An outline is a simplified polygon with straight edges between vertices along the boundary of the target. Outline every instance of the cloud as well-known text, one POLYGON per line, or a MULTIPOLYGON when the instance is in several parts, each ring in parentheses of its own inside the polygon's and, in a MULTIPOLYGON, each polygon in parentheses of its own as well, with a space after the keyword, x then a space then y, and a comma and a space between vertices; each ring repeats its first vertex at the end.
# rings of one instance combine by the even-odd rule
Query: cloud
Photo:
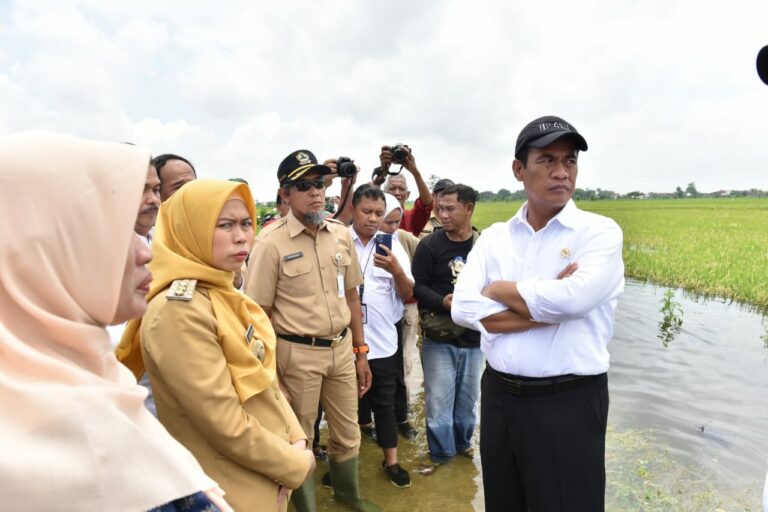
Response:
POLYGON ((727 5, 679 0, 638 4, 633 2, 555 1, 544 5, 521 1, 331 2, 256 3, 236 0, 223 6, 195 2, 138 0, 129 4, 95 0, 67 1, 42 0, 3 4, 0 16, 0 133, 40 127, 109 140, 130 140, 149 146, 155 154, 171 151, 187 155, 207 177, 243 176, 255 185, 256 196, 267 201, 273 197, 276 167, 286 154, 301 147, 313 150, 321 159, 345 155, 356 159, 368 177, 382 145, 403 141, 413 146, 422 175, 435 174, 466 182, 479 189, 520 188, 509 172, 516 135, 526 122, 543 114, 558 114, 575 124, 591 145, 581 157, 579 186, 627 191, 636 189, 666 191, 695 180, 699 189, 766 187, 760 141, 768 103, 768 90, 757 80, 753 58, 767 42, 763 27, 768 5, 740 0, 727 5))

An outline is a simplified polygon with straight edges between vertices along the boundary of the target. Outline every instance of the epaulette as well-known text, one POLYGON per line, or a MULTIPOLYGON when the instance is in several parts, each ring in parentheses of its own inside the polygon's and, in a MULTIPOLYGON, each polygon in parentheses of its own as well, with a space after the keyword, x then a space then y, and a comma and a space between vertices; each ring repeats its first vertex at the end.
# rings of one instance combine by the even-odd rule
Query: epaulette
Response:
POLYGON ((325 219, 328 222, 330 222, 338 224, 343 226, 347 227, 349 226, 345 224, 337 219, 336 219, 329 217, 325 219))
POLYGON ((259 239, 263 239, 269 236, 279 228, 283 226, 287 223, 287 218, 281 218, 264 227, 258 234, 256 238, 259 239))
POLYGON ((192 300, 197 282, 195 279, 177 279, 172 283, 166 296, 168 300, 178 300, 187 302, 192 300))

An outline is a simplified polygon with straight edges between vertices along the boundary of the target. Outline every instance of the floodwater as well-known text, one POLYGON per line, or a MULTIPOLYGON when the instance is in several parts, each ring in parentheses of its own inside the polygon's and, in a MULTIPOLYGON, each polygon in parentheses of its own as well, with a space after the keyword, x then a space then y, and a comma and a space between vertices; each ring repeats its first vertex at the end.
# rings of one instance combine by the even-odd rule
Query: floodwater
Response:
MULTIPOLYGON (((691 468, 697 480, 705 479, 711 492, 719 496, 740 496, 737 507, 723 506, 728 510, 758 509, 759 495, 768 460, 768 321, 738 304, 730 304, 718 299, 696 299, 675 291, 674 300, 680 308, 674 313, 683 320, 679 333, 661 333, 659 327, 664 315, 660 305, 667 289, 629 281, 618 306, 614 337, 609 346, 611 354, 609 430, 616 432, 632 431, 647 436, 654 451, 662 452, 672 460, 676 468, 691 468)), ((364 435, 361 450, 360 476, 362 493, 388 512, 440 511, 445 512, 483 510, 482 480, 478 447, 474 459, 458 457, 428 477, 417 474, 418 464, 426 459, 427 451, 424 430, 422 376, 419 361, 415 360, 409 380, 413 423, 420 433, 415 441, 400 440, 400 464, 411 472, 413 486, 406 489, 398 489, 391 485, 381 470, 382 453, 375 443, 364 435)), ((625 453, 611 445, 620 441, 609 431, 606 450, 619 456, 608 460, 607 510, 629 510, 615 495, 643 494, 643 490, 629 492, 624 487, 643 486, 642 479, 624 479, 638 463, 635 453, 625 453)), ((347 510, 333 501, 331 490, 321 488, 320 478, 327 470, 327 464, 319 463, 316 472, 318 509, 326 511, 347 510)), ((646 510, 640 502, 636 510, 646 510)), ((664 510, 677 510, 673 504, 664 510)), ((687 482, 677 482, 684 488, 687 482)))
POLYGON ((703 469, 720 489, 738 491, 764 479, 768 460, 768 320, 738 304, 716 299, 694 299, 677 292, 674 299, 681 305, 683 322, 680 334, 664 348, 659 337, 660 303, 667 289, 628 283, 617 313, 614 336, 609 346, 611 354, 609 423, 616 428, 652 429, 656 437, 666 445, 674 459, 703 469))

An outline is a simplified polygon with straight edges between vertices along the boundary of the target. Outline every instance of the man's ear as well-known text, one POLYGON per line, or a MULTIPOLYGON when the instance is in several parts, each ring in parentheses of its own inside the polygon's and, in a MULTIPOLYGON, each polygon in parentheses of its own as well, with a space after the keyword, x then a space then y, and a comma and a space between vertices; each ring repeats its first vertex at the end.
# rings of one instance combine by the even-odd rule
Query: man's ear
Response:
POLYGON ((524 165, 521 160, 515 159, 512 164, 513 173, 516 179, 521 182, 523 181, 523 173, 524 165))

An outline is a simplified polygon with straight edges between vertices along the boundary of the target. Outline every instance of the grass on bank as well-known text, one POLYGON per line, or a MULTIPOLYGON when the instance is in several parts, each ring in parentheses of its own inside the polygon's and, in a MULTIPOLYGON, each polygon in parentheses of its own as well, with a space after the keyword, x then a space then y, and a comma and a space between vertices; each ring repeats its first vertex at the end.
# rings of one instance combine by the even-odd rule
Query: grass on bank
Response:
MULTIPOLYGON (((622 228, 624 235, 624 259, 627 276, 661 285, 681 287, 696 294, 718 296, 751 304, 764 311, 768 309, 768 245, 768 199, 738 198, 734 199, 619 200, 587 201, 577 202, 580 208, 613 218, 622 228)), ((486 202, 478 204, 473 220, 474 224, 481 229, 495 222, 508 220, 523 203, 517 202, 486 202)))
POLYGON ((657 441, 652 433, 633 430, 617 431, 609 427, 606 439, 606 510, 628 512, 714 511, 758 511, 761 491, 756 484, 749 489, 730 489, 725 492, 713 486, 711 475, 706 475, 701 469, 676 463, 670 456, 666 447, 657 441))

